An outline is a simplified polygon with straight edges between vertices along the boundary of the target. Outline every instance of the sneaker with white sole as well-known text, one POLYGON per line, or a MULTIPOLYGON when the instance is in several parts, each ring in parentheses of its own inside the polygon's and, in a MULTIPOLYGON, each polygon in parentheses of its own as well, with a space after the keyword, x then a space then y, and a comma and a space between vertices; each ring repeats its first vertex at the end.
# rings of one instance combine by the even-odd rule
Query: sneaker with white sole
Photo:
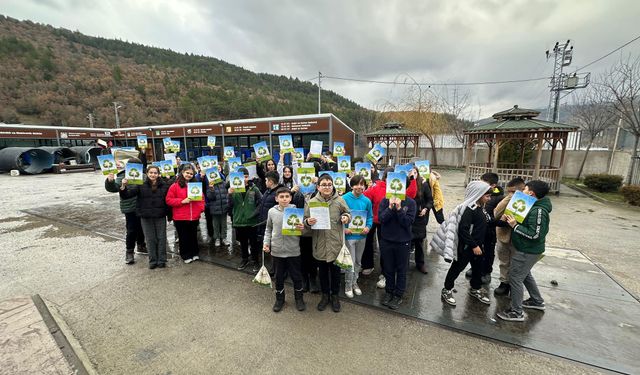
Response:
POLYGON ((523 322, 525 319, 524 313, 522 312, 519 313, 511 309, 510 309, 503 311, 496 314, 499 318, 506 321, 523 322))
POLYGON ((221 243, 220 239, 216 239, 214 243, 214 246, 218 247, 222 244, 221 243))
POLYGON ((357 284, 354 284, 353 289, 353 293, 358 296, 362 295, 362 291, 361 290, 357 284))
POLYGON ((528 299, 522 302, 522 306, 523 308, 534 309, 543 311, 545 310, 545 306, 544 302, 540 303, 537 302, 531 298, 528 299))
POLYGON ((189 264, 193 262, 195 260, 192 258, 188 258, 190 259, 185 259, 184 262, 185 264, 189 264))
POLYGON ((194 256, 193 256, 192 260, 195 261, 200 259, 201 258, 197 255, 196 255, 194 256))
POLYGON ((355 297, 354 296, 354 293, 352 289, 347 287, 346 289, 345 287, 345 293, 346 297, 351 298, 355 297))
POLYGON ((223 239, 222 242, 223 245, 225 246, 229 246, 230 244, 230 243, 227 239, 223 239))
POLYGON ((386 286, 386 280, 384 276, 385 275, 380 275, 379 278, 378 282, 376 284, 377 288, 384 289, 386 286))
POLYGON ((445 288, 443 288, 441 292, 441 299, 446 303, 452 306, 456 306, 456 301, 454 297, 453 298, 453 294, 452 290, 449 290, 445 288))
POLYGON ((469 295, 477 299, 481 302, 488 305, 490 304, 490 300, 485 290, 481 288, 482 289, 469 289, 469 295))

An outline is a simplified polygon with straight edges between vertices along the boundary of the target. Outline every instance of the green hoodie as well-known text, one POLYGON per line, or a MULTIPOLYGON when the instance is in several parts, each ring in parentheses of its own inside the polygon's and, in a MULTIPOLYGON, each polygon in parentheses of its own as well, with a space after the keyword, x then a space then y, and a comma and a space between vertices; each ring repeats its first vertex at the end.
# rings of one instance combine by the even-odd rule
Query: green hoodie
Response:
POLYGON ((542 254, 545 250, 545 239, 549 229, 549 214, 552 210, 551 200, 546 196, 535 202, 532 208, 525 218, 523 223, 516 225, 513 229, 513 233, 511 237, 512 243, 517 250, 525 253, 536 254, 542 254))

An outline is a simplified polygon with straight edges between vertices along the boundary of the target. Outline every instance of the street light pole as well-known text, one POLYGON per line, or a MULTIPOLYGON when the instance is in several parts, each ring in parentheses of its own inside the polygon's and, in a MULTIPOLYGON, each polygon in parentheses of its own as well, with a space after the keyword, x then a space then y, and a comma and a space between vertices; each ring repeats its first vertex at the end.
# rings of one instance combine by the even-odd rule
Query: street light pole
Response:
POLYGON ((117 103, 119 102, 113 102, 115 114, 116 128, 120 129, 120 124, 118 110, 120 108, 122 108, 122 106, 117 103))

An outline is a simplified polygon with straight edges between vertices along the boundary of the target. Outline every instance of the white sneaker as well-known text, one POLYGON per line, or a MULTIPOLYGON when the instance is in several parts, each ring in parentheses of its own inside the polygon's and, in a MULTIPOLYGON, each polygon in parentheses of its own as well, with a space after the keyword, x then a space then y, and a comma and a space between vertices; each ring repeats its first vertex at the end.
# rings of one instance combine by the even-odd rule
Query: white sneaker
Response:
POLYGON ((194 260, 193 258, 188 258, 190 259, 185 259, 184 262, 186 264, 192 263, 194 260))
POLYGON ((219 244, 221 244, 220 239, 216 239, 214 245, 215 246, 217 247, 221 245, 219 244))
POLYGON ((384 276, 385 275, 380 275, 379 280, 376 285, 378 287, 376 288, 384 289, 386 286, 386 280, 384 276))
POLYGON ((362 291, 361 290, 357 284, 354 284, 353 289, 353 293, 358 296, 362 295, 362 291))
POLYGON ((374 269, 372 268, 368 268, 370 269, 366 269, 362 270, 362 275, 368 276, 369 275, 373 272, 374 269))
POLYGON ((200 259, 198 255, 197 255, 193 257, 192 260, 195 261, 200 259))
POLYGON ((230 243, 227 239, 223 239, 222 242, 223 245, 225 246, 229 246, 230 244, 230 243))
POLYGON ((354 297, 354 293, 352 289, 350 288, 345 288, 345 294, 348 298, 352 298, 354 297))

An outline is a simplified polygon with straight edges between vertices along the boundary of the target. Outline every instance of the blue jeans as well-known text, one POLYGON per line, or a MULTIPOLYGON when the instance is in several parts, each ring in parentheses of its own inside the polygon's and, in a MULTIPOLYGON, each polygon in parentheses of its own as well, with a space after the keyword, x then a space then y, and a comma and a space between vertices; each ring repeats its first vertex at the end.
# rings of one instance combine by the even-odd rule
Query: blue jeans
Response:
POLYGON ((353 288, 353 286, 357 284, 359 273, 362 269, 362 257, 364 250, 366 242, 366 237, 362 237, 364 238, 351 240, 346 240, 346 244, 350 252, 353 263, 353 269, 345 272, 345 289, 353 288))

